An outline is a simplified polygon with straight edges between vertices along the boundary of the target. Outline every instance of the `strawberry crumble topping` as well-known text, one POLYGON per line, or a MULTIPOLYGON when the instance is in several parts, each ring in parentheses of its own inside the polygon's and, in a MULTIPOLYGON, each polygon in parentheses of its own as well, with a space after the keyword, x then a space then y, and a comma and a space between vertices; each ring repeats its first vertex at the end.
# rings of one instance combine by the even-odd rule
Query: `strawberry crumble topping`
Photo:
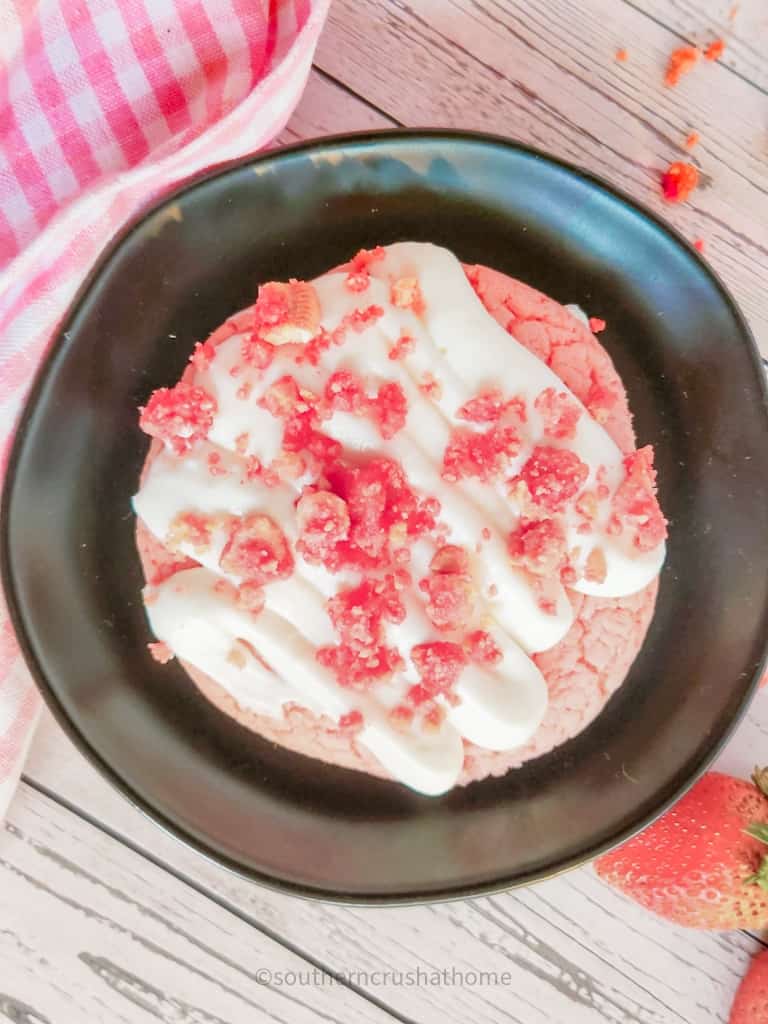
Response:
POLYGON ((418 278, 414 277, 403 277, 393 283, 391 289, 391 301, 395 307, 403 309, 411 309, 415 314, 420 315, 424 312, 424 301, 422 296, 418 278))
POLYGON ((474 608, 474 589, 471 579, 463 573, 433 572, 419 582, 419 587, 427 597, 425 611, 432 624, 439 632, 443 632, 461 629, 467 626, 473 614, 474 608))
POLYGON ((723 39, 719 38, 708 44, 704 51, 704 57, 709 61, 716 61, 721 57, 725 50, 726 45, 723 39))
POLYGON ((537 575, 548 576, 557 574, 565 562, 567 549, 565 533, 560 523, 552 519, 546 519, 530 521, 522 519, 518 527, 510 533, 508 541, 508 552, 513 563, 520 566, 537 575))
POLYGON ((449 482, 456 482, 465 477, 475 477, 485 482, 499 478, 509 463, 520 451, 520 436, 513 426, 494 426, 483 432, 460 429, 454 430, 444 453, 442 478, 449 482))
POLYGON ((383 620, 398 623, 405 619, 405 610, 391 575, 381 580, 366 579, 358 586, 340 591, 328 601, 327 610, 332 623, 340 638, 340 642, 337 646, 319 648, 316 654, 318 662, 335 673, 340 685, 365 689, 375 682, 390 675, 402 665, 402 658, 396 649, 383 645, 383 620))
POLYGON ((576 402, 566 392, 559 392, 554 388, 546 388, 535 400, 534 407, 541 416, 544 424, 544 436, 553 439, 567 440, 572 439, 576 436, 576 427, 582 411, 576 402))
POLYGON ((440 695, 449 694, 455 686, 467 661, 467 656, 461 645, 446 641, 436 641, 417 645, 412 648, 410 656, 419 674, 420 682, 412 686, 408 692, 408 699, 413 706, 418 706, 440 695))
POLYGON ((401 385, 394 381, 383 382, 374 397, 369 398, 362 380, 349 370, 338 370, 330 376, 325 386, 324 397, 330 408, 361 415, 369 414, 384 440, 390 439, 404 427, 407 414, 407 400, 401 385))
POLYGON ((676 86, 684 75, 690 72, 697 63, 701 52, 695 46, 683 46, 673 51, 669 59, 665 77, 665 81, 668 86, 676 86))
POLYGON ((503 654, 490 633, 484 630, 476 630, 465 636, 464 646, 470 660, 479 664, 490 665, 498 664, 502 660, 503 654))
POLYGON ((519 477, 526 485, 534 503, 549 513, 561 512, 582 488, 589 474, 589 469, 574 452, 567 449, 544 446, 536 446, 521 471, 519 477))
POLYGON ((272 581, 289 577, 293 573, 294 563, 288 542, 282 530, 271 517, 261 514, 250 514, 236 520, 219 560, 221 568, 226 572, 248 580, 259 586, 272 581))
POLYGON ((381 245, 372 250, 361 249, 350 262, 345 284, 348 289, 353 292, 362 292, 368 288, 370 281, 369 267, 373 262, 382 260, 386 256, 386 251, 381 245))
POLYGON ((388 358, 393 361, 403 359, 413 351, 415 343, 413 338, 407 332, 402 332, 398 339, 390 349, 388 354, 388 358))
POLYGON ((667 537, 666 522, 655 495, 656 473, 653 464, 654 458, 652 446, 646 446, 628 455, 624 458, 625 478, 616 491, 612 503, 612 510, 619 523, 629 526, 634 532, 633 543, 640 551, 650 551, 667 537))
POLYGON ((677 161, 671 164, 664 173, 661 180, 664 198, 670 202, 684 202, 697 187, 699 180, 699 173, 696 167, 689 163, 677 161))
POLYGON ((212 425, 217 409, 216 400, 201 387, 193 386, 180 382, 172 388, 161 388, 155 391, 140 412, 140 427, 146 433, 165 442, 179 455, 185 455, 195 443, 205 439, 212 425))
POLYGON ((356 732, 360 730, 364 724, 364 718, 361 712, 357 708, 340 716, 338 724, 340 729, 347 731, 356 732))

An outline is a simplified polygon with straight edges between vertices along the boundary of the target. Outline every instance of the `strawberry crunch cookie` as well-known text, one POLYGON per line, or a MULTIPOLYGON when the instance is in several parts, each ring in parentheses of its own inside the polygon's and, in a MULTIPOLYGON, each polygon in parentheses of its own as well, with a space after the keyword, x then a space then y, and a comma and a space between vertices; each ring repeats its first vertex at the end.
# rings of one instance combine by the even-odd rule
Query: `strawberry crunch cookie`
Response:
POLYGON ((264 284, 253 307, 236 314, 195 350, 180 383, 154 392, 140 414, 140 426, 153 439, 136 496, 137 542, 147 582, 143 595, 159 662, 177 658, 208 700, 259 735, 310 757, 395 780, 428 795, 509 770, 571 738, 592 721, 622 682, 646 635, 665 552, 666 524, 656 499, 652 449, 636 449, 625 389, 594 333, 604 326, 491 269, 462 266, 450 252, 428 244, 402 243, 359 253, 350 263, 313 281, 264 284))

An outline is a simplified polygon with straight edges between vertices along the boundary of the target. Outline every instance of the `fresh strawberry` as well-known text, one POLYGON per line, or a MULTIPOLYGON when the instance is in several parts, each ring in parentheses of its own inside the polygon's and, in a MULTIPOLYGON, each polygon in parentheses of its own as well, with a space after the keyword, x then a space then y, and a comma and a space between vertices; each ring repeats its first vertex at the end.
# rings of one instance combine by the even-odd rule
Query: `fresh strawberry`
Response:
POLYGON ((718 930, 768 927, 768 859, 765 855, 768 838, 768 769, 754 771, 754 784, 715 771, 704 775, 666 814, 640 834, 595 862, 599 876, 629 897, 668 920, 689 927, 718 930))
POLYGON ((746 975, 740 985, 733 1003, 729 1020, 729 1024, 768 1024, 768 951, 764 951, 753 959, 746 975))

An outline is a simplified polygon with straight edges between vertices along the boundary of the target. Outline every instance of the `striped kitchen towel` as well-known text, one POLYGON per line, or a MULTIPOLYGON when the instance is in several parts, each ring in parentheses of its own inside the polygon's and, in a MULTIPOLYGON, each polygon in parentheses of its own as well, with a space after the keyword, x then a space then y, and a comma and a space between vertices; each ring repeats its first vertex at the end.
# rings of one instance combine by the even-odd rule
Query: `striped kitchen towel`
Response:
MULTIPOLYGON (((157 196, 197 172, 264 146, 281 131, 303 91, 329 0, 0 0, 0 459, 0 473, 5 469, 15 422, 32 377, 56 325, 96 256, 123 222, 157 196)), ((0 600, 0 820, 14 791, 39 711, 40 699, 21 659, 4 606, 0 600)))

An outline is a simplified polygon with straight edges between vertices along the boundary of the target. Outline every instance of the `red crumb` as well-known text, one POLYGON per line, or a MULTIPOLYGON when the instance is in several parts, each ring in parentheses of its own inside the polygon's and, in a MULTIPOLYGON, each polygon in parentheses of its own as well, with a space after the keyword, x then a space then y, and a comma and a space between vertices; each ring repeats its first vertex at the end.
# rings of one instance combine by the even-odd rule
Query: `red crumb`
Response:
POLYGON ((254 306, 254 312, 255 322, 258 327, 272 327, 280 325, 286 322, 290 314, 290 301, 288 291, 282 283, 276 282, 268 282, 259 287, 257 300, 254 306))
POLYGON ((269 472, 276 474, 279 480, 284 482, 289 481, 297 481, 306 471, 307 467, 305 459, 299 453, 282 450, 269 465, 269 472))
POLYGON ((700 238, 694 240, 693 245, 696 250, 700 253, 703 253, 705 249, 705 241, 700 238))
POLYGON ((718 38, 707 45, 704 51, 704 57, 710 61, 716 61, 721 57, 725 50, 726 45, 724 39, 718 38))
POLYGON ((276 380, 264 393, 257 404, 276 418, 284 419, 311 414, 317 405, 318 399, 317 395, 307 389, 300 388, 295 379, 289 375, 284 375, 276 380))
POLYGON ((516 430, 510 426, 500 426, 494 425, 483 433, 459 429, 454 430, 444 453, 442 476, 446 481, 455 482, 465 477, 476 477, 485 482, 498 478, 505 469, 509 461, 520 452, 520 439, 516 430))
POLYGON ((456 545, 444 545, 438 549, 430 561, 429 568, 430 572, 436 574, 457 574, 466 575, 469 571, 469 558, 465 549, 456 545))
POLYGON ((214 398, 203 388, 178 382, 172 389, 162 388, 152 393, 146 406, 140 409, 140 427, 147 435, 160 439, 171 447, 177 455, 184 456, 197 442, 206 438, 217 410, 217 404, 214 398))
POLYGON ((276 347, 270 342, 260 337, 255 332, 243 338, 241 344, 241 354, 246 363, 258 370, 264 370, 269 367, 275 355, 276 347))
POLYGON ((626 62, 628 58, 628 52, 626 48, 621 48, 616 51, 615 55, 615 59, 620 62, 626 62))
POLYGON ((522 520, 516 529, 510 533, 508 540, 508 552, 512 562, 536 575, 550 576, 558 572, 565 563, 567 550, 565 534, 560 523, 552 519, 530 521, 522 520))
POLYGON ((427 397, 433 400, 438 401, 442 396, 442 387, 438 380, 430 373, 426 372, 422 377, 421 381, 418 386, 419 391, 427 397))
POLYGON ((265 595, 263 587, 251 580, 246 580, 237 588, 237 601, 239 605, 247 610, 254 616, 259 614, 263 609, 265 605, 265 595))
POLYGON ((464 640, 464 647, 470 659, 477 663, 490 665, 498 663, 503 658, 503 653, 489 633, 483 630, 477 630, 468 634, 464 640))
POLYGON ((165 561, 155 569, 154 573, 148 581, 153 586, 158 586, 170 578, 178 572, 191 568, 198 567, 200 563, 190 557, 184 557, 184 558, 165 561))
POLYGON ((260 460, 257 456, 253 455, 247 457, 245 461, 245 479, 248 481, 253 481, 259 478, 263 472, 263 466, 260 460))
POLYGON ((294 360, 298 365, 305 362, 314 366, 318 365, 323 353, 329 349, 334 342, 333 336, 322 328, 320 328, 317 334, 305 344, 299 348, 298 353, 294 356, 294 360))
POLYGON ((505 412, 512 414, 517 417, 521 424, 527 423, 527 409, 525 399, 521 396, 516 396, 506 402, 505 412))
POLYGON ((345 285, 349 291, 356 293, 360 293, 368 288, 370 281, 370 274, 366 271, 360 272, 350 272, 345 279, 345 285))
POLYGON ((526 484, 533 502, 550 513, 561 512, 583 487, 589 474, 589 469, 574 452, 567 449, 544 446, 536 446, 518 476, 526 484))
POLYGON ((364 718, 361 712, 356 708, 340 716, 338 723, 338 727, 343 730, 350 732, 356 732, 360 730, 364 723, 364 718))
POLYGON ((401 466, 392 459, 374 458, 363 466, 349 466, 337 461, 325 468, 330 490, 346 503, 350 523, 347 537, 327 547, 321 558, 322 564, 332 573, 346 567, 365 571, 374 568, 388 568, 392 559, 390 542, 399 548, 409 538, 415 538, 434 530, 441 506, 434 498, 419 499, 409 485, 401 466))
POLYGON ((408 690, 408 700, 417 707, 441 694, 448 694, 456 684, 464 667, 467 663, 467 655, 459 644, 443 641, 436 641, 417 645, 411 649, 411 658, 420 676, 420 682, 408 690))
POLYGON ((360 415, 370 414, 383 439, 391 439, 405 424, 407 413, 407 401, 404 391, 398 382, 390 381, 381 385, 375 397, 368 399, 362 379, 350 370, 338 370, 329 377, 324 390, 324 397, 330 408, 360 415))
POLYGON ((656 473, 653 466, 654 451, 651 446, 646 446, 624 457, 624 465, 626 476, 613 497, 612 510, 614 516, 622 526, 628 526, 634 530, 634 544, 640 551, 650 551, 667 537, 666 521, 659 507, 655 494, 656 473))
POLYGON ((739 11, 740 5, 739 3, 734 3, 731 7, 728 13, 728 20, 733 21, 737 16, 739 11))
POLYGON ((299 499, 296 509, 299 532, 296 548, 307 561, 321 563, 333 555, 337 544, 348 537, 350 526, 350 517, 346 502, 339 496, 327 491, 315 491, 304 495, 299 499))
POLYGON ((697 186, 699 181, 699 173, 696 167, 689 163, 676 161, 672 163, 662 176, 661 181, 664 198, 668 201, 677 203, 685 201, 691 194, 697 186))
POLYGON ((383 439, 389 440, 404 427, 406 422, 408 407, 406 396, 400 384, 391 380, 381 385, 375 398, 370 401, 370 410, 373 418, 383 439))
POLYGON ((383 646, 383 620, 397 624, 405 619, 405 610, 391 575, 379 580, 366 579, 355 587, 340 591, 328 601, 327 608, 330 619, 340 638, 340 643, 333 647, 320 648, 317 652, 317 660, 335 673, 342 686, 364 687, 392 673, 403 663, 397 650, 383 646))
MULTIPOLYGON (((437 704, 432 704, 424 706, 424 712, 421 723, 421 728, 424 733, 433 733, 438 731, 444 722, 446 717, 446 710, 437 704)), ((455 703, 452 699, 449 703, 455 703)))
POLYGON ((588 322, 590 330, 593 334, 598 334, 605 330, 606 326, 606 322, 604 319, 596 317, 590 317, 588 322))
POLYGON ((235 449, 239 455, 243 455, 247 452, 249 441, 249 432, 243 432, 237 436, 235 440, 235 449))
POLYGON ((498 421, 504 412, 505 404, 502 392, 497 388, 490 388, 479 392, 476 396, 468 401, 457 410, 456 414, 457 418, 476 423, 490 423, 498 421))
POLYGON ((211 452, 208 456, 208 463, 209 473, 213 476, 219 476, 228 475, 228 471, 225 467, 221 465, 221 455, 217 452, 211 452))
POLYGON ((699 132, 694 130, 690 132, 686 139, 684 144, 686 149, 691 150, 698 144, 700 140, 700 136, 699 132))
POLYGON ((333 672, 341 686, 358 689, 366 689, 374 683, 390 676, 402 666, 402 659, 396 649, 381 645, 367 648, 362 652, 345 644, 334 646, 320 647, 316 653, 316 661, 333 672))
POLYGON ((474 589, 468 576, 461 573, 442 572, 432 573, 419 582, 419 587, 427 596, 425 611, 433 626, 440 632, 462 629, 468 625, 474 609, 474 589))
POLYGON ((209 548, 212 540, 212 531, 216 525, 214 517, 201 513, 190 511, 177 514, 170 523, 166 539, 166 544, 170 549, 175 550, 185 543, 192 547, 196 552, 203 552, 209 548))
POLYGON ((393 305, 399 308, 409 308, 417 315, 421 315, 424 311, 424 302, 419 283, 417 277, 404 277, 397 280, 392 284, 390 298, 393 305))
POLYGON ((682 76, 690 72, 699 60, 700 52, 695 46, 684 46, 675 50, 670 56, 665 76, 665 81, 668 86, 676 86, 679 82, 682 76))
POLYGON ((543 433, 547 438, 566 440, 574 438, 578 421, 581 415, 581 407, 565 392, 559 392, 552 388, 547 388, 538 395, 534 404, 536 411, 541 415, 543 422, 543 433))
POLYGON ((271 517, 261 514, 249 514, 236 520, 218 563, 224 571, 260 586, 272 581, 289 577, 293 573, 294 563, 289 544, 281 528, 271 517))
POLYGON ((414 713, 413 709, 405 705, 400 704, 395 706, 389 711, 388 716, 389 721, 392 726, 399 731, 403 731, 409 728, 414 717, 414 713))
POLYGON ((198 342, 195 347, 189 361, 195 368, 199 372, 205 371, 210 365, 215 355, 216 348, 209 340, 202 343, 198 342))
POLYGON ((331 374, 326 383, 324 390, 324 398, 331 408, 336 410, 359 414, 364 414, 368 409, 368 400, 362 379, 350 370, 342 369, 331 374))
POLYGON ((585 567, 585 576, 586 580, 598 584, 602 584, 605 580, 607 573, 607 565, 605 555, 602 548, 596 547, 590 553, 587 559, 585 567))
POLYGON ((378 321, 384 314, 383 307, 372 305, 364 308, 359 308, 344 316, 339 324, 331 334, 331 340, 333 344, 339 346, 345 343, 348 332, 361 333, 378 321))
POLYGON ((386 250, 381 245, 372 250, 361 249, 350 262, 345 284, 348 289, 353 292, 361 292, 368 288, 370 281, 370 263, 385 258, 386 250))
POLYGON ((166 664, 175 657, 173 651, 163 642, 152 642, 147 645, 152 658, 160 664, 166 664))
POLYGON ((415 342, 411 336, 403 332, 389 351, 388 356, 390 360, 400 360, 404 358, 413 351, 415 342))

